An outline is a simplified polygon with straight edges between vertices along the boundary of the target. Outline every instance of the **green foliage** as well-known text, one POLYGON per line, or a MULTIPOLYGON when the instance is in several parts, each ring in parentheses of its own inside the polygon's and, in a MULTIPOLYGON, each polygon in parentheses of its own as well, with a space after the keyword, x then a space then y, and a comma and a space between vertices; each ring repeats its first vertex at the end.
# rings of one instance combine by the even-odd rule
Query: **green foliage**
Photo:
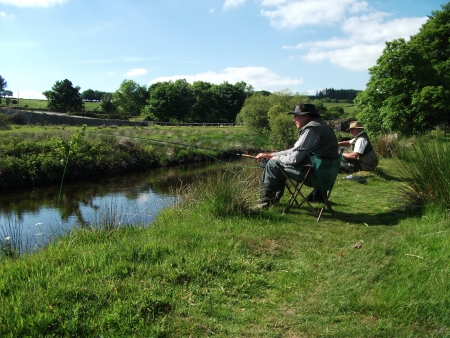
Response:
POLYGON ((342 89, 326 88, 316 92, 315 99, 325 102, 339 103, 337 102, 345 103, 352 103, 357 94, 361 91, 357 90, 351 89, 342 89))
POLYGON ((296 140, 298 132, 295 127, 295 125, 293 122, 293 115, 286 114, 286 108, 284 108, 280 105, 275 105, 270 108, 268 113, 270 130, 269 138, 271 143, 278 149, 286 149, 292 147, 296 140))
POLYGON ((7 83, 5 79, 0 75, 0 92, 1 92, 7 87, 7 83))
POLYGON ((214 175, 208 175, 186 187, 184 187, 177 192, 180 196, 180 208, 198 208, 201 213, 207 212, 216 217, 222 218, 225 217, 248 216, 253 214, 252 207, 254 204, 254 193, 259 182, 260 172, 240 170, 235 171, 227 170, 228 171, 215 173, 214 175))
POLYGON ((25 126, 20 134, 17 133, 17 126, 8 130, 1 130, 0 147, 0 187, 5 188, 61 182, 62 177, 67 181, 89 177, 114 175, 159 166, 177 165, 181 162, 192 162, 210 156, 217 158, 223 152, 233 153, 252 152, 269 148, 267 139, 253 135, 243 128, 233 127, 197 127, 107 128, 85 127, 81 128, 39 127, 25 126), (195 151, 196 146, 215 149, 214 151, 195 151), (192 143, 192 148, 185 146, 192 143), (172 141, 172 145, 164 143, 172 141))
POLYGON ((403 176, 407 178, 407 184, 406 188, 402 188, 407 203, 414 205, 434 205, 445 211, 450 210, 450 160, 450 146, 448 138, 436 137, 437 138, 423 137, 417 137, 412 140, 412 144, 409 146, 402 147, 400 152, 397 153, 400 160, 399 169, 403 176))
POLYGON ((167 122, 233 122, 241 109, 245 99, 251 94, 252 87, 243 82, 239 82, 233 85, 226 82, 216 85, 201 81, 196 81, 191 85, 184 79, 180 79, 175 81, 158 82, 149 87, 149 98, 142 114, 152 120, 167 122))
POLYGON ((88 89, 84 91, 81 94, 82 99, 86 101, 100 101, 104 95, 113 95, 110 93, 104 92, 96 90, 88 89))
MULTIPOLYGON (((277 106, 280 108, 275 108, 275 112, 279 112, 283 109, 286 114, 294 109, 296 104, 299 102, 306 102, 307 98, 295 92, 295 94, 288 90, 274 92, 272 95, 266 96, 260 94, 256 94, 248 98, 245 102, 240 114, 246 126, 254 133, 268 136, 274 133, 270 130, 274 124, 269 122, 269 111, 272 107, 277 106)), ((279 131, 282 128, 278 128, 279 131)), ((274 135, 275 138, 278 137, 274 135)))
POLYGON ((113 96, 114 95, 106 93, 108 94, 104 94, 101 98, 100 105, 102 111, 106 113, 111 115, 116 113, 118 112, 118 108, 114 102, 113 100, 113 96))
POLYGON ((447 111, 450 104, 450 62, 450 32, 447 28, 450 11, 450 3, 442 7, 443 11, 435 11, 428 21, 422 26, 421 31, 408 42, 403 39, 395 40, 387 43, 382 55, 377 61, 377 65, 369 69, 371 77, 364 92, 359 93, 355 101, 355 105, 360 112, 358 117, 368 130, 379 133, 397 132, 406 135, 423 134, 442 122, 448 125, 450 118, 447 111))
POLYGON ((54 111, 66 113, 73 112, 78 112, 82 110, 84 105, 79 91, 81 87, 77 86, 73 86, 71 81, 67 79, 61 81, 56 81, 51 90, 43 92, 43 95, 47 97, 48 103, 48 109, 54 111))
POLYGON ((342 107, 334 106, 332 107, 330 107, 322 117, 324 119, 335 119, 342 118, 344 114, 344 110, 342 107))
POLYGON ((240 113, 244 122, 245 126, 256 134, 267 135, 269 130, 269 120, 267 114, 270 108, 270 103, 266 96, 256 94, 248 98, 247 98, 242 109, 240 113))
POLYGON ((142 110, 145 105, 148 98, 148 93, 146 85, 141 86, 132 80, 124 80, 121 84, 119 89, 113 93, 113 99, 114 105, 118 107, 120 114, 124 117, 128 118, 134 116, 139 116, 142 110))

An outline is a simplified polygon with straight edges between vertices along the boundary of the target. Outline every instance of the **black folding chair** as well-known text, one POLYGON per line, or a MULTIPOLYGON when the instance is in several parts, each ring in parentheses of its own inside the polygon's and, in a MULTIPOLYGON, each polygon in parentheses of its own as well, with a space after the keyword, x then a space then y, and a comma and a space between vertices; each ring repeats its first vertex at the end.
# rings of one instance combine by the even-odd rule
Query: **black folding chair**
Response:
POLYGON ((334 159, 329 159, 320 157, 310 152, 311 164, 304 166, 307 171, 302 181, 298 181, 288 176, 281 163, 277 163, 279 169, 286 179, 286 187, 290 194, 289 200, 283 211, 283 215, 288 212, 294 203, 300 208, 305 202, 316 216, 318 221, 319 221, 325 208, 334 216, 334 212, 329 202, 329 199, 337 177, 343 151, 334 159), (313 196, 314 191, 319 192, 322 199, 320 208, 317 211, 308 199, 313 196), (309 194, 305 196, 302 191, 303 186, 314 188, 309 194), (297 202, 297 196, 302 198, 301 202, 297 202))

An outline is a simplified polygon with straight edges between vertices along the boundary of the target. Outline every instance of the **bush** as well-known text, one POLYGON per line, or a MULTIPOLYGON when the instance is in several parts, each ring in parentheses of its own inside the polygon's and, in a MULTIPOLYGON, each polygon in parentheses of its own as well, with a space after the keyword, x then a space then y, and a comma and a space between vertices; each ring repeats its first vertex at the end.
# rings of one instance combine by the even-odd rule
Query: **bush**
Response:
POLYGON ((446 210, 450 210, 450 147, 447 139, 440 137, 430 140, 429 136, 414 139, 414 143, 408 147, 404 147, 398 152, 400 172, 408 184, 400 189, 408 204, 412 206, 426 206, 431 205, 444 208, 446 210))
POLYGON ((394 157, 394 156, 397 151, 399 147, 399 142, 398 138, 396 134, 387 134, 376 138, 374 141, 373 145, 377 154, 378 155, 383 158, 389 158, 394 157))
POLYGON ((230 217, 252 215, 252 207, 255 203, 257 193, 260 175, 260 170, 240 170, 235 172, 226 170, 225 172, 219 172, 215 175, 208 175, 187 186, 182 187, 177 193, 180 197, 180 203, 178 207, 199 208, 217 217, 230 217))

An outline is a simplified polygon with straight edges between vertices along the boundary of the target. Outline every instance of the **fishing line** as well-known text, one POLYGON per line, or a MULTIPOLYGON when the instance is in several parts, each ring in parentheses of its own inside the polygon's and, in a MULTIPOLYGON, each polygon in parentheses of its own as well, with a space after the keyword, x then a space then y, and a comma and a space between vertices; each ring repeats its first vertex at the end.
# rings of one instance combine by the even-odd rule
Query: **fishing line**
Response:
MULTIPOLYGON (((165 141, 147 138, 138 137, 126 136, 104 133, 89 132, 83 131, 83 134, 94 134, 106 136, 116 137, 120 137, 132 139, 136 139, 144 141, 148 141, 152 142, 172 145, 177 146, 181 146, 193 148, 218 152, 231 154, 237 156, 251 158, 255 159, 255 156, 242 153, 233 152, 229 151, 224 151, 216 149, 198 146, 179 142, 175 142, 165 141)), ((69 143, 69 148, 67 156, 63 174, 60 186, 60 189, 58 197, 58 208, 60 205, 60 201, 64 179, 68 164, 71 153, 73 139, 69 143)), ((208 154, 202 151, 201 151, 204 155, 209 157, 219 162, 229 165, 242 168, 260 168, 260 166, 246 166, 238 165, 223 161, 208 154)))
MULTIPOLYGON (((181 146, 186 147, 211 151, 222 153, 227 153, 232 155, 244 157, 251 158, 255 159, 255 156, 242 153, 239 153, 230 151, 226 151, 210 148, 179 142, 173 142, 148 138, 118 135, 106 133, 90 132, 84 132, 87 134, 93 134, 106 136, 117 137, 142 140, 143 141, 147 141, 171 145, 181 147, 181 146)), ((202 152, 205 155, 219 162, 238 167, 245 168, 261 168, 254 166, 245 166, 232 164, 228 162, 223 161, 210 155, 206 153, 202 152)))

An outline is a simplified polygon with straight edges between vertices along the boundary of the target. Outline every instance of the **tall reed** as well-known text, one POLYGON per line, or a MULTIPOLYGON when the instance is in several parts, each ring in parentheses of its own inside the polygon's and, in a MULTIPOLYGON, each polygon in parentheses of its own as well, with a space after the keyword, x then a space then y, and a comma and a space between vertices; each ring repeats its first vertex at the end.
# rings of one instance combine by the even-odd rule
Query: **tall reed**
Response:
POLYGON ((449 139, 437 136, 424 136, 415 138, 410 146, 402 147, 398 154, 400 172, 407 182, 407 186, 402 188, 401 190, 408 204, 418 206, 434 205, 446 209, 450 209, 450 150, 449 139))
POLYGON ((7 219, 6 222, 0 225, 0 251, 4 257, 11 258, 17 258, 24 252, 26 248, 26 244, 24 243, 23 228, 23 222, 17 219, 7 219))
POLYGON ((252 214, 252 208, 255 204, 261 171, 256 169, 252 169, 229 170, 218 172, 212 175, 206 175, 198 178, 191 184, 182 187, 175 193, 180 197, 178 207, 197 207, 218 217, 243 216, 252 214))

